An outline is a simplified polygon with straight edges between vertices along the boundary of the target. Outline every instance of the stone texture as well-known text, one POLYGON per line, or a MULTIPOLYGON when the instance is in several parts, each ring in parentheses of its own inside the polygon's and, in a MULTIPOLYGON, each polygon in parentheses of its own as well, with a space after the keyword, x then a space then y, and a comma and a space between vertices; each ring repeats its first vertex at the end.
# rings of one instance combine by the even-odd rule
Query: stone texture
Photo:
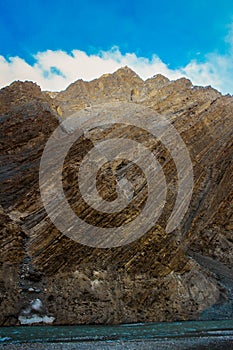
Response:
MULTIPOLYGON (((42 92, 36 84, 16 82, 0 91, 1 149, 1 171, 0 175, 1 191, 1 279, 0 283, 1 303, 0 325, 17 325, 24 312, 33 300, 40 298, 44 309, 39 311, 38 318, 47 316, 55 318, 54 324, 109 323, 185 320, 197 318, 201 312, 227 296, 224 286, 208 268, 208 264, 203 268, 190 251, 218 260, 232 270, 233 264, 232 219, 232 155, 233 99, 230 95, 224 96, 210 87, 193 87, 190 81, 185 78, 172 82, 160 74, 144 82, 126 66, 113 74, 105 75, 91 82, 78 81, 70 85, 65 91, 54 94, 42 92), (104 111, 107 105, 117 102, 122 103, 122 113, 135 104, 146 107, 169 118, 181 135, 189 150, 194 168, 194 191, 191 203, 180 228, 171 234, 165 233, 165 224, 174 204, 177 190, 176 167, 167 149, 147 133, 123 126, 117 125, 103 129, 95 128, 90 132, 93 140, 120 135, 139 140, 155 153, 163 168, 168 186, 167 204, 158 223, 140 239, 128 245, 116 248, 103 249, 84 246, 61 234, 48 218, 41 201, 38 183, 40 158, 47 140, 61 119, 77 111, 97 106, 104 111)), ((94 145, 87 137, 82 137, 71 149, 64 164, 63 175, 64 190, 71 206, 77 214, 94 224, 107 225, 134 218, 133 207, 121 217, 111 219, 98 215, 83 204, 77 185, 77 169, 86 152, 94 145)), ((114 178, 124 172, 133 183, 143 206, 147 194, 145 178, 140 170, 132 164, 121 160, 103 168, 97 182, 101 194, 107 201, 116 198, 114 178)))

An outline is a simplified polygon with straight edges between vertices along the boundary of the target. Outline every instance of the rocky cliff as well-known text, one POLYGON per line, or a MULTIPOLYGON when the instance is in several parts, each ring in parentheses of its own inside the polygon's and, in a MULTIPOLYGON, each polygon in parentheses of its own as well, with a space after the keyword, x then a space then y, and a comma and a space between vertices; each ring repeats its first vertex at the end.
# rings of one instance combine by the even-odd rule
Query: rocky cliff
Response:
POLYGON ((56 324, 113 323, 163 321, 194 319, 198 317, 210 317, 207 310, 211 310, 211 317, 232 317, 232 281, 233 256, 232 189, 232 159, 233 99, 230 95, 224 96, 210 87, 194 87, 189 80, 183 78, 173 82, 160 75, 144 81, 126 66, 114 73, 89 82, 79 80, 71 85, 64 91, 53 95, 41 91, 37 85, 30 82, 15 82, 0 91, 1 193, 1 257, 0 290, 1 306, 0 325, 10 325, 39 322, 56 324), (125 115, 140 110, 140 118, 146 118, 147 109, 156 115, 165 116, 180 134, 188 149, 193 166, 194 184, 192 198, 181 224, 171 233, 166 233, 166 223, 174 206, 177 194, 177 171, 175 162, 167 148, 147 131, 118 123, 107 125, 103 128, 96 126, 87 134, 81 136, 70 149, 64 162, 62 177, 65 195, 74 212, 85 221, 95 226, 107 227, 120 226, 133 221, 145 205, 148 193, 147 183, 144 172, 135 163, 122 159, 106 164, 100 169, 96 183, 100 195, 107 201, 111 202, 117 197, 115 179, 126 176, 134 188, 135 202, 119 215, 104 215, 89 207, 82 198, 77 182, 78 169, 85 155, 99 139, 119 137, 127 138, 144 144, 157 158, 165 174, 167 186, 166 202, 159 220, 149 231, 133 242, 118 247, 100 248, 83 245, 62 234, 48 217, 41 200, 39 184, 39 169, 42 153, 49 137, 62 121, 74 113, 80 118, 86 113, 103 114, 108 112, 110 121, 114 119, 116 109, 125 115))

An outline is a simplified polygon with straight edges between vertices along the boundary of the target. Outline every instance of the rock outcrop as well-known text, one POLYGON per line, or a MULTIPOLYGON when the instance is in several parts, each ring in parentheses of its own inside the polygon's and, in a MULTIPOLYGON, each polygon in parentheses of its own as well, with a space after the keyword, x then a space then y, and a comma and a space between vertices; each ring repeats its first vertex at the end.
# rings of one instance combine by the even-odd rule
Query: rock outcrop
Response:
MULTIPOLYGON (((0 113, 1 171, 0 175, 1 195, 1 257, 0 290, 1 306, 0 325, 13 325, 41 320, 49 320, 55 324, 115 323, 183 320, 199 318, 203 311, 217 304, 232 304, 232 284, 225 285, 221 273, 212 266, 226 266, 228 278, 233 268, 232 168, 233 99, 230 95, 224 96, 210 87, 195 87, 185 78, 173 82, 160 75, 144 81, 126 66, 114 73, 89 82, 79 80, 68 87, 65 91, 53 95, 41 91, 37 85, 29 82, 16 82, 0 91, 0 113), (50 220, 45 210, 40 196, 39 181, 40 160, 47 140, 61 121, 75 112, 112 110, 116 103, 123 113, 137 106, 148 108, 156 114, 165 116, 177 129, 189 150, 194 172, 194 188, 191 203, 179 227, 172 233, 165 233, 166 222, 173 208, 177 193, 176 167, 169 151, 147 132, 123 125, 108 125, 104 128, 94 127, 88 135, 83 135, 71 148, 65 160, 63 170, 63 185, 67 200, 76 214, 93 225, 107 226, 118 225, 133 219, 144 205, 147 197, 146 179, 142 171, 132 162, 121 160, 103 166, 97 178, 98 191, 105 200, 111 201, 116 198, 115 179, 124 174, 133 185, 139 204, 136 210, 134 205, 120 217, 101 215, 87 207, 82 200, 77 183, 78 168, 85 155, 93 146, 94 141, 119 135, 139 141, 155 154, 165 174, 168 189, 166 205, 159 220, 153 228, 139 239, 127 245, 105 249, 86 246, 72 240, 60 232, 50 220), (41 307, 37 309, 31 306, 38 304, 39 299, 41 307)), ((221 310, 218 306, 219 317, 224 317, 221 310)))

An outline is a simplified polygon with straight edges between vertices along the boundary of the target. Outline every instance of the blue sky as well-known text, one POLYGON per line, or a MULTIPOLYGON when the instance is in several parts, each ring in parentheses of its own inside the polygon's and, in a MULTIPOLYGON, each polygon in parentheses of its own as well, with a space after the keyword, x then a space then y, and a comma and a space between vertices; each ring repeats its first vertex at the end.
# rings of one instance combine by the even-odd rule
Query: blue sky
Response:
POLYGON ((111 72, 120 65, 127 64, 145 78, 158 73, 167 74, 169 78, 176 78, 183 75, 189 77, 194 83, 212 85, 225 93, 233 93, 233 0, 227 0, 151 0, 137 1, 119 0, 113 1, 101 0, 97 1, 91 0, 46 0, 0 0, 0 87, 15 79, 31 79, 38 82, 45 89, 59 90, 80 77, 89 80, 98 76, 105 72, 111 72), (67 65, 72 66, 72 72, 67 70, 67 65))

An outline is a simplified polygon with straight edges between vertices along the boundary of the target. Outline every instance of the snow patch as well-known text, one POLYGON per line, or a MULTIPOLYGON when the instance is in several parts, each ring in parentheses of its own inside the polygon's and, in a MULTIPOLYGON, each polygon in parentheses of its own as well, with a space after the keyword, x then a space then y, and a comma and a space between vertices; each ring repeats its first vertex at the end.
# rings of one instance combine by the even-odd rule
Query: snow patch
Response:
POLYGON ((52 324, 53 323, 55 319, 54 317, 45 315, 46 316, 41 316, 33 314, 29 316, 19 316, 18 319, 19 320, 21 325, 30 325, 38 323, 52 324))

